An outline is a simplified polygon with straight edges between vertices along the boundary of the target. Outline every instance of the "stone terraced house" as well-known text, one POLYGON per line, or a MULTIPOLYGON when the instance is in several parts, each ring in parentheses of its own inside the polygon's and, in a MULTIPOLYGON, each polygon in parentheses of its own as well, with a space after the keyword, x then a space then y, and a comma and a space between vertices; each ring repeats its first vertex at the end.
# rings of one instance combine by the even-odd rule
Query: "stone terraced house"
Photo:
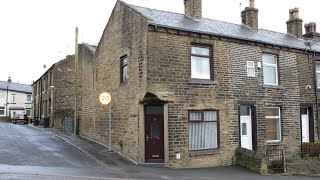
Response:
POLYGON ((319 136, 317 94, 317 89, 320 85, 316 80, 320 67, 316 61, 320 60, 320 43, 316 41, 318 34, 313 23, 306 25, 306 35, 302 33, 302 21, 299 17, 299 10, 296 8, 289 11, 290 18, 287 22, 287 34, 262 29, 258 28, 258 12, 252 0, 249 7, 242 11, 242 25, 202 18, 201 0, 184 0, 185 14, 180 14, 130 5, 121 1, 117 1, 94 55, 87 57, 90 61, 83 61, 82 84, 82 117, 80 123, 80 135, 108 145, 108 107, 112 108, 111 144, 113 149, 140 164, 157 163, 162 164, 166 167, 205 167, 231 165, 236 150, 239 146, 259 152, 263 152, 269 148, 283 148, 288 152, 298 151, 302 142, 318 141, 319 136), (112 99, 110 105, 101 105, 98 98, 100 93, 105 91, 111 93, 112 99))

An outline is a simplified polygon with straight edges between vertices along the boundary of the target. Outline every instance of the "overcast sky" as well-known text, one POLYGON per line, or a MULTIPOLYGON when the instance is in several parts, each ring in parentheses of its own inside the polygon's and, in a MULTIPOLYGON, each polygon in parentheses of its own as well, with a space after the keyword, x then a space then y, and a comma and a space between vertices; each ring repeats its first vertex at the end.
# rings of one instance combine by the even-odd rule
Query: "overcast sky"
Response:
MULTIPOLYGON (((86 42, 90 44, 97 44, 107 23, 112 10, 117 0, 3 0, 0 4, 0 50, 1 48, 0 80, 6 81, 10 75, 14 82, 29 84, 36 80, 46 71, 43 67, 44 64, 49 68, 56 62, 63 59, 69 54, 74 54, 75 40, 75 27, 79 27, 79 43, 86 42)), ((286 33, 286 22, 289 17, 289 8, 300 7, 300 18, 302 18, 304 23, 314 21, 320 26, 319 0, 256 0, 256 6, 259 10, 259 28, 271 30, 286 33)), ((249 5, 249 0, 203 0, 203 17, 241 24, 240 11, 249 5)), ((183 0, 123 0, 127 3, 151 8, 180 13, 184 12, 183 0)))

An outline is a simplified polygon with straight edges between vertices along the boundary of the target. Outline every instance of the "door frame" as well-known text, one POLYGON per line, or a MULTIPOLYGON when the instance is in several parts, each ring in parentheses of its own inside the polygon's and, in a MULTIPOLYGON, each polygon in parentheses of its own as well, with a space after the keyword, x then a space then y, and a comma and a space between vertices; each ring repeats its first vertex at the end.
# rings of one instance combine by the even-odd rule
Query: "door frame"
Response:
POLYGON ((146 162, 145 155, 146 157, 145 150, 145 106, 148 105, 163 105, 163 129, 164 129, 163 133, 164 137, 163 136, 164 144, 164 165, 165 167, 169 167, 169 156, 168 129, 168 104, 166 103, 159 104, 145 103, 140 103, 139 106, 139 151, 139 158, 138 162, 141 164, 145 164, 146 162))
POLYGON ((307 108, 308 112, 309 128, 309 142, 314 142, 315 138, 314 123, 314 117, 313 104, 311 103, 300 103, 299 115, 300 121, 300 136, 301 144, 303 143, 302 136, 302 126, 301 109, 303 108, 307 108))
POLYGON ((239 143, 239 147, 241 147, 241 129, 240 112, 240 106, 249 106, 251 110, 251 119, 252 143, 252 149, 253 151, 257 151, 258 149, 258 145, 257 126, 256 107, 256 102, 254 101, 239 101, 238 104, 238 131, 239 143))

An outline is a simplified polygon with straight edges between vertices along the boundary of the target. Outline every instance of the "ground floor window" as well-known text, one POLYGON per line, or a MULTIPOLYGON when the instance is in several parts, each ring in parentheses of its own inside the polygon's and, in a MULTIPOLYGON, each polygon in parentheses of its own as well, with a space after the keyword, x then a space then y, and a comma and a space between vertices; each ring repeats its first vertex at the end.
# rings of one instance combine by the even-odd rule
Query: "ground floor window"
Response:
POLYGON ((29 118, 31 115, 31 109, 26 109, 26 114, 29 118))
POLYGON ((265 109, 266 129, 266 138, 267 142, 280 141, 281 139, 281 123, 280 108, 278 107, 269 107, 265 109))
POLYGON ((0 116, 5 116, 5 107, 0 107, 0 116))
POLYGON ((218 113, 218 111, 208 110, 204 111, 189 111, 189 148, 191 150, 197 150, 218 149, 219 147, 219 140, 218 136, 219 132, 218 113))

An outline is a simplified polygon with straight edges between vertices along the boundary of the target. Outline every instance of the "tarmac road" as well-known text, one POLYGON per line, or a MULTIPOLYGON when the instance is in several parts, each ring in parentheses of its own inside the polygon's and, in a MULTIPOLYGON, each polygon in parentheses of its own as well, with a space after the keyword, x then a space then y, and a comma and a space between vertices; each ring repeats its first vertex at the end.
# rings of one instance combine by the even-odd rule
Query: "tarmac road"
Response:
MULTIPOLYGON (((74 148, 76 143, 72 145, 73 141, 80 145, 78 137, 74 136, 67 143, 53 134, 46 131, 51 129, 36 128, 25 125, 16 125, 9 123, 0 123, 0 180, 68 180, 125 179, 168 179, 173 180, 177 179, 190 180, 200 179, 211 180, 300 180, 307 180, 320 179, 320 177, 286 176, 280 176, 276 175, 268 176, 264 176, 240 167, 222 167, 194 169, 171 169, 140 166, 129 164, 125 164, 121 162, 110 165, 100 163, 103 162, 114 162, 115 158, 103 161, 97 161, 91 157, 79 150, 81 147, 74 148)), ((82 147, 94 146, 99 147, 92 142, 82 141, 82 147)), ((106 152, 99 150, 96 154, 103 152, 106 152)), ((114 152, 113 157, 118 156, 114 152)))

